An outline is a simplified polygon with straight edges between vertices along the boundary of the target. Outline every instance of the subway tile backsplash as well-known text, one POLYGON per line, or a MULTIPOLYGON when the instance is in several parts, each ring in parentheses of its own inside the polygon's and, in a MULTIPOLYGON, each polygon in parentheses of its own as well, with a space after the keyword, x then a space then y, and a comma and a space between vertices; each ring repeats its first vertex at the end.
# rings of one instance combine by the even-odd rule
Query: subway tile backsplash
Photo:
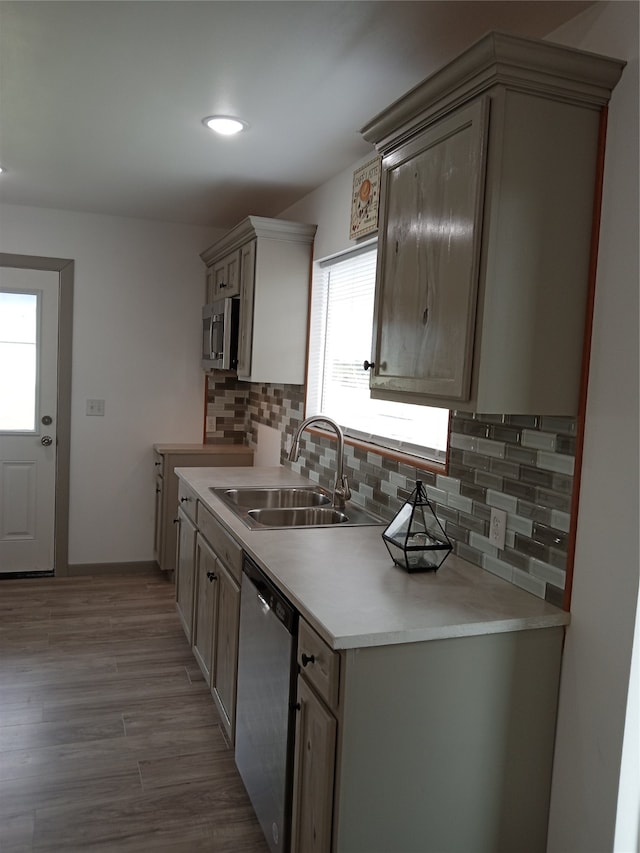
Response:
MULTIPOLYGON (((352 489, 352 500, 389 521, 414 488, 416 479, 422 479, 436 512, 459 556, 558 606, 562 606, 566 574, 568 536, 573 485, 576 421, 570 418, 452 412, 448 475, 426 472, 357 447, 345 446, 345 471, 352 489), (499 551, 488 539, 491 506, 507 512, 507 532, 505 548, 499 551)), ((296 385, 252 384, 238 382, 235 377, 215 374, 208 379, 207 416, 215 418, 215 429, 207 433, 207 440, 257 445, 257 427, 260 423, 279 429, 283 435, 282 464, 327 487, 332 487, 335 474, 335 441, 303 433, 299 462, 289 464, 283 446, 304 417, 304 388, 296 385)))

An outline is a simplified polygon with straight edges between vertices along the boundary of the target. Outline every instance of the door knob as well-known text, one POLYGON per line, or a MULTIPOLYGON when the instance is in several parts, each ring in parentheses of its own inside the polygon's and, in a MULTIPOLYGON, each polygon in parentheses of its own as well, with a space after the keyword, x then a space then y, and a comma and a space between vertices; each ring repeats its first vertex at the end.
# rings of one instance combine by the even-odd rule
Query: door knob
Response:
POLYGON ((53 440, 51 436, 45 435, 41 437, 41 444, 44 446, 50 446, 53 442, 53 440))

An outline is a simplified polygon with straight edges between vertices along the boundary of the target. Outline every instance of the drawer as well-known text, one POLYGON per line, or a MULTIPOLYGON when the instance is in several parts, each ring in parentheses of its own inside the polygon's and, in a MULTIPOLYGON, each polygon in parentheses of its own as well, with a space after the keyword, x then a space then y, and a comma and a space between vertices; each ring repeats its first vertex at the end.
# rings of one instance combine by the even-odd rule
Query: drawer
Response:
POLYGON ((335 710, 338 704, 340 655, 331 649, 321 637, 304 620, 300 618, 299 627, 297 660, 302 674, 306 681, 311 684, 319 695, 331 709, 335 710))
POLYGON ((197 496, 193 490, 180 479, 178 486, 178 505, 194 524, 196 523, 196 516, 197 496))
POLYGON ((201 533, 218 557, 225 565, 232 576, 240 584, 242 571, 242 549, 204 505, 199 501, 197 515, 197 525, 201 533))

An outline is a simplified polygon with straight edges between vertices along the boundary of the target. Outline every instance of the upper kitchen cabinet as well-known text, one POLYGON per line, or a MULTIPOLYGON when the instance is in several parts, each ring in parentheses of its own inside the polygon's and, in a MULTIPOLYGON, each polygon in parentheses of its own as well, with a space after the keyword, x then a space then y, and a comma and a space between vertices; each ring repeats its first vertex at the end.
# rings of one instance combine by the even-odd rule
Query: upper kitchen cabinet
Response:
MULTIPOLYGON (((305 375, 308 300, 312 250, 316 226, 269 218, 249 216, 200 256, 208 268, 207 297, 211 272, 226 258, 238 257, 239 309, 238 361, 237 372, 239 379, 246 381, 291 384, 303 384, 305 375)), ((222 290, 217 296, 235 295, 222 290)))
POLYGON ((535 40, 491 33, 371 121, 361 132, 382 156, 381 205, 370 390, 373 397, 480 412, 576 415, 578 408, 586 316, 597 218, 599 172, 603 151, 604 109, 625 63, 535 40))
POLYGON ((237 250, 217 260, 207 271, 207 286, 206 303, 210 304, 219 299, 226 297, 238 296, 240 292, 240 252, 237 250))

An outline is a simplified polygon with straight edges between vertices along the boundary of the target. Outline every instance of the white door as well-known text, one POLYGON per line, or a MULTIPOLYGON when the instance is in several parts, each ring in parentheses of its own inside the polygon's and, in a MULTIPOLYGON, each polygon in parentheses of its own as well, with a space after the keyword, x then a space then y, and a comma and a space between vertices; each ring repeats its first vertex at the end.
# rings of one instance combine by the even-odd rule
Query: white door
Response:
POLYGON ((55 480, 56 468, 59 273, 54 271, 7 268, 0 268, 0 573, 46 571, 54 569, 55 480))

